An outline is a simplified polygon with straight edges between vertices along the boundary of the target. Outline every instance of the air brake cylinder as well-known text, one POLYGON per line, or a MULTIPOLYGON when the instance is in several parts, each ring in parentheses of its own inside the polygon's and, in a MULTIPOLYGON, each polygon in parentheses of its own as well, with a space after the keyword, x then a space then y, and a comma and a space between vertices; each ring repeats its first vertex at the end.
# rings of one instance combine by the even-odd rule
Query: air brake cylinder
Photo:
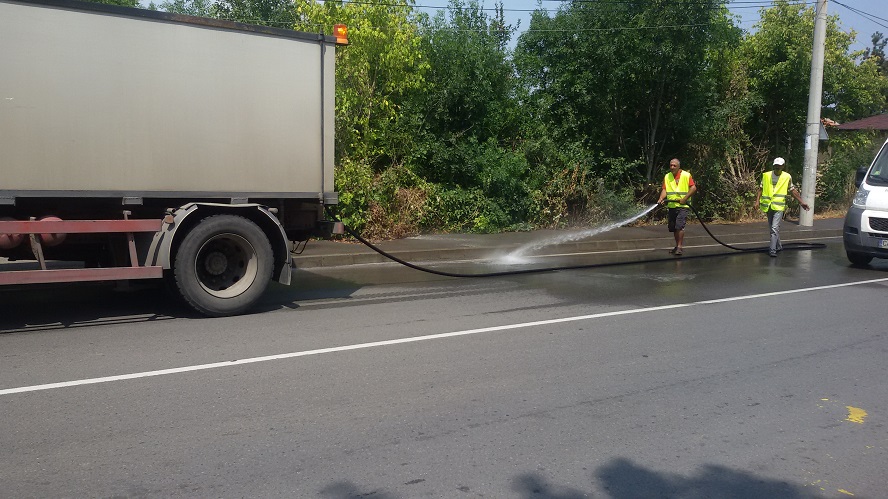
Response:
MULTIPOLYGON (((62 243, 66 238, 68 234, 60 233, 41 233, 39 236, 42 244, 48 247, 53 247, 58 245, 62 243)), ((46 216, 41 218, 37 221, 62 221, 62 219, 54 216, 46 216)))
MULTIPOLYGON (((4 234, 0 233, 0 249, 6 250, 14 248, 18 246, 23 242, 25 238, 25 234, 4 234)), ((10 217, 0 217, 0 221, 15 221, 15 219, 10 217)))

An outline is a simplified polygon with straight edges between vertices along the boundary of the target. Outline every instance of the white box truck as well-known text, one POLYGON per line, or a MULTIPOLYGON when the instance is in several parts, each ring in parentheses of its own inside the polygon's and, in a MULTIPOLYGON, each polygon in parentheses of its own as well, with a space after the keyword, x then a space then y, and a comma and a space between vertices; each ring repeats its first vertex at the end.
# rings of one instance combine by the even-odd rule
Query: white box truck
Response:
POLYGON ((333 187, 335 37, 146 10, 65 0, 0 0, 0 258, 34 261, 34 270, 0 271, 0 285, 57 282, 166 278, 189 305, 207 316, 221 316, 242 313, 255 303, 272 279, 289 284, 294 243, 337 232, 337 224, 325 220, 324 207, 338 202, 333 187), (78 268, 51 268, 47 261, 83 261, 78 268))

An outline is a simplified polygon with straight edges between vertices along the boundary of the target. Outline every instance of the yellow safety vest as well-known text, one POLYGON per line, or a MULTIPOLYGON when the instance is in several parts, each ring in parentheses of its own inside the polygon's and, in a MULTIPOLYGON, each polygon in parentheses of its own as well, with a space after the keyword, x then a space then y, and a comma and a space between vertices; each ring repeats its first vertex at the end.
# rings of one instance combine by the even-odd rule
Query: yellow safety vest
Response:
POLYGON ((774 211, 784 211, 786 207, 786 199, 789 185, 791 181, 791 175, 785 172, 781 173, 775 186, 772 183, 772 172, 768 171, 763 174, 761 183, 762 193, 760 200, 760 207, 762 211, 766 213, 770 209, 774 211))
POLYGON ((682 170, 680 177, 677 183, 671 171, 665 177, 666 194, 667 208, 678 208, 676 207, 688 208, 689 204, 680 204, 679 201, 689 193, 689 184, 691 177, 691 173, 686 170, 682 170))

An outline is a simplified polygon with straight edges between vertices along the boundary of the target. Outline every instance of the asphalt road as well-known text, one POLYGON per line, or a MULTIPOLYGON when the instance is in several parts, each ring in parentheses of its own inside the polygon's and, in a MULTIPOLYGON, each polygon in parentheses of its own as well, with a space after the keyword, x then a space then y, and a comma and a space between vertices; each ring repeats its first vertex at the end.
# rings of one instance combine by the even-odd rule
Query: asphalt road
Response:
MULTIPOLYGON (((849 267, 838 242, 825 250, 785 252, 775 259, 756 254, 478 279, 456 279, 429 275, 389 264, 297 271, 295 286, 273 286, 257 314, 223 319, 198 319, 148 288, 118 292, 96 285, 17 289, 0 292, 0 497, 316 497, 719 498, 888 497, 888 364, 888 328, 885 324, 888 260, 863 269, 849 267)), ((455 271, 498 270, 464 262, 437 266, 455 271)))

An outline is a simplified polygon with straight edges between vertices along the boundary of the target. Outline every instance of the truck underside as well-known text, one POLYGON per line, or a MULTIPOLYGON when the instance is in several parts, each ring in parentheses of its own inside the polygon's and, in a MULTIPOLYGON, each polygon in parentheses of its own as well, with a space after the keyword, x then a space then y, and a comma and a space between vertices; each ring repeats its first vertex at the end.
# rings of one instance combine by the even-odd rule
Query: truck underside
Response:
POLYGON ((15 206, 0 206, 0 256, 15 261, 30 261, 34 264, 28 270, 0 271, 0 284, 13 284, 165 278, 189 305, 205 315, 220 316, 243 312, 261 295, 270 280, 289 283, 291 243, 305 240, 312 236, 328 236, 334 225, 323 221, 323 205, 314 199, 268 199, 269 206, 258 203, 223 204, 212 198, 196 203, 193 198, 144 198, 139 205, 123 205, 121 198, 77 198, 18 198, 15 206), (81 266, 59 266, 58 262, 82 262, 81 266))

